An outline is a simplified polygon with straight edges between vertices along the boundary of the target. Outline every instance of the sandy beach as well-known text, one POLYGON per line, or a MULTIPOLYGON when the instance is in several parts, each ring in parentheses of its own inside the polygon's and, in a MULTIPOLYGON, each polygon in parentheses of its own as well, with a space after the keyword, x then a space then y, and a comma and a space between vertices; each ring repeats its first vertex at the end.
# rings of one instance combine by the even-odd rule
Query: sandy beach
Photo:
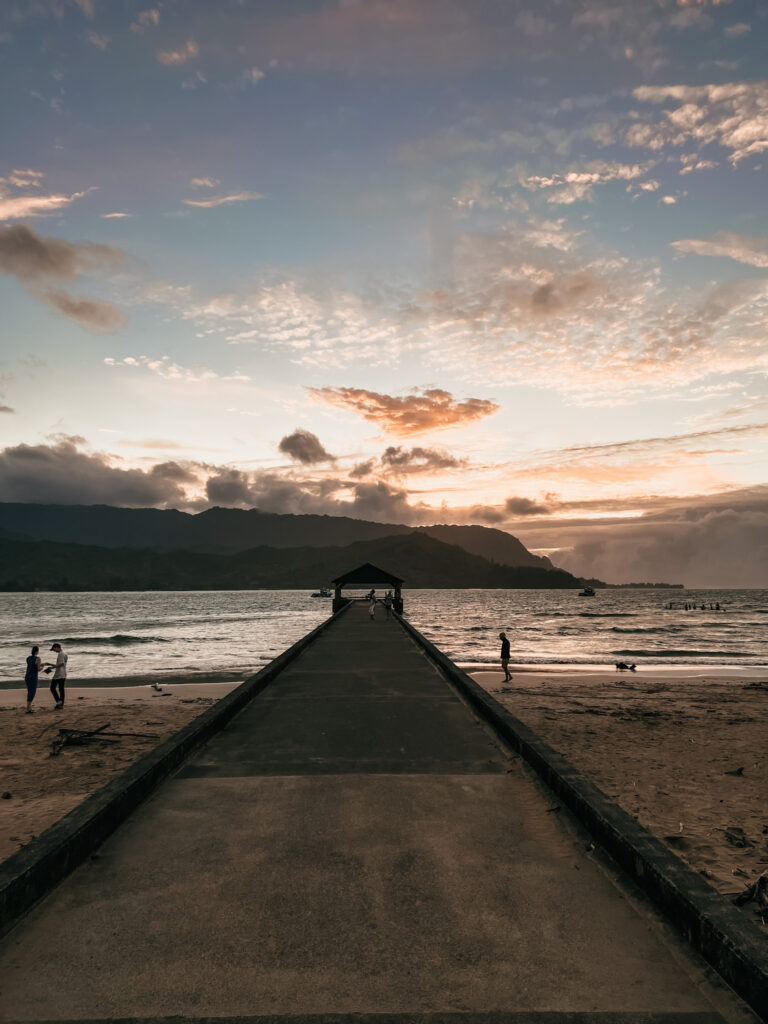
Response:
MULTIPOLYGON (((517 667, 511 684, 504 684, 501 670, 472 671, 474 678, 553 747, 559 750, 602 789, 724 894, 736 894, 768 868, 768 746, 768 674, 757 670, 660 668, 621 673, 606 669, 517 667)), ((57 820, 147 750, 161 742, 234 687, 238 681, 192 682, 187 677, 157 692, 148 683, 70 686, 65 712, 55 712, 46 690, 38 694, 35 715, 23 714, 24 691, 13 689, 0 690, 0 727, 2 791, 12 794, 0 804, 0 858, 5 858, 57 820), (65 748, 56 756, 49 755, 60 728, 94 729, 107 723, 114 732, 127 733, 117 743, 65 748)))
POLYGON ((231 682, 164 684, 160 693, 147 685, 95 687, 70 686, 67 692, 67 703, 63 711, 56 711, 46 688, 37 694, 34 714, 25 714, 25 690, 0 690, 0 811, 0 860, 7 858, 153 747, 161 743, 238 684, 231 682), (93 730, 107 724, 110 732, 121 733, 116 742, 64 747, 55 757, 50 754, 61 728, 93 730))
POLYGON ((723 894, 736 894, 768 868, 768 743, 768 673, 755 670, 702 670, 673 668, 631 672, 514 670, 512 683, 504 684, 502 671, 472 672, 474 678, 508 709, 569 760, 723 894))

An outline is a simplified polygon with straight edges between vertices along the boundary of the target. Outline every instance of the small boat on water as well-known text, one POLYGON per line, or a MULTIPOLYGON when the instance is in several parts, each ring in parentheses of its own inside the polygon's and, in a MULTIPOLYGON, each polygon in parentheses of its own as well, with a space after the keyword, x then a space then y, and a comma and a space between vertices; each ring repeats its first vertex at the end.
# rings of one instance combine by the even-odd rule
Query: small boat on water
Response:
POLYGON ((585 586, 583 590, 579 592, 578 597, 592 597, 596 596, 595 589, 589 586, 585 586))
POLYGON ((329 587, 321 587, 320 591, 312 593, 310 597, 317 598, 329 598, 333 595, 329 587))

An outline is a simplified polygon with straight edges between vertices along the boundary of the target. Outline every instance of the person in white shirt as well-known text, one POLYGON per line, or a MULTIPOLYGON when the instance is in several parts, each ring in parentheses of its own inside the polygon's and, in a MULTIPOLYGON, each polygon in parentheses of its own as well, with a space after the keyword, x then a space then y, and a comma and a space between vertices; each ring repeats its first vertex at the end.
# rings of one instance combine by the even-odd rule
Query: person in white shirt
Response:
POLYGON ((65 685, 67 674, 67 666, 68 656, 63 651, 60 643, 56 642, 51 646, 50 650, 56 652, 57 656, 55 665, 48 665, 45 670, 47 673, 53 670, 53 677, 51 683, 50 689, 55 701, 55 709, 62 709, 65 701, 65 685))

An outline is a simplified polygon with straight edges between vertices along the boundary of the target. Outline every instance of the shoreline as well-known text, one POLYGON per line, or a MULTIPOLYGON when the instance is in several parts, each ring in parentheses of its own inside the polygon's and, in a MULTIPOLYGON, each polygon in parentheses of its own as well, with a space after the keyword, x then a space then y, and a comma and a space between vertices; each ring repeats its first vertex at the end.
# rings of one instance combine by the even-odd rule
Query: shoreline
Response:
MULTIPOLYGON (((259 671, 264 665, 244 670, 229 670, 225 669, 195 672, 180 672, 157 670, 150 672, 113 676, 88 677, 84 678, 73 675, 67 685, 67 689, 120 688, 148 686, 155 682, 163 686, 194 685, 206 685, 211 683, 240 682, 259 671)), ((24 683, 18 679, 0 679, 0 691, 24 690, 24 683)), ((48 691, 51 677, 41 675, 38 685, 38 694, 48 691)))
MULTIPOLYGON (((173 704, 217 700, 226 695, 243 682, 245 677, 241 674, 237 679, 211 680, 208 676, 196 682, 182 681, 159 680, 160 690, 156 690, 149 681, 137 682, 135 676, 131 681, 117 679, 104 685, 81 682, 66 686, 66 709, 79 702, 85 702, 85 706, 98 706, 132 702, 158 701, 158 699, 173 697, 173 704)), ((0 689, 0 710, 26 706, 26 691, 22 688, 0 689)), ((33 706, 33 715, 48 707, 53 708, 53 699, 47 687, 38 689, 33 706)), ((152 676, 152 683, 158 678, 152 676)))
MULTIPOLYGON (((639 666, 635 671, 616 671, 614 664, 587 663, 579 664, 557 662, 509 664, 511 673, 542 682, 550 678, 561 679, 564 675, 576 676, 579 682, 592 682, 609 679, 630 681, 656 677, 660 675, 707 680, 714 677, 731 677, 735 679, 768 679, 768 666, 704 664, 681 665, 661 664, 639 666)), ((147 672, 109 676, 81 677, 73 675, 67 688, 95 689, 136 688, 148 686, 155 682, 163 686, 203 686, 214 683, 238 683, 261 670, 264 664, 244 669, 214 669, 191 672, 157 669, 147 672)), ((497 663, 456 661, 456 666, 473 676, 497 676, 502 673, 497 663)), ((24 692, 23 680, 16 678, 0 679, 0 703, 3 692, 14 691, 24 692)), ((41 676, 38 686, 38 694, 48 691, 50 676, 41 676)))

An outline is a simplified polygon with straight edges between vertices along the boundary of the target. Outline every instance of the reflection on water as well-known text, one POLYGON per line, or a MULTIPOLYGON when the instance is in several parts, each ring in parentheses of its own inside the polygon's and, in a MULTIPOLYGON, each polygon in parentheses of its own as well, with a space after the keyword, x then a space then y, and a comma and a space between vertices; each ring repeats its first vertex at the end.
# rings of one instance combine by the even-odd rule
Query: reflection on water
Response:
MULTIPOLYGON (((768 665, 768 591, 689 591, 619 590, 599 591, 595 598, 579 598, 575 591, 405 590, 406 616, 448 655, 464 665, 496 663, 501 629, 512 639, 512 662, 538 664, 609 664, 618 659, 654 664, 768 665), (694 612, 681 610, 684 602, 698 606, 694 612), (717 601, 723 610, 709 609, 717 601)), ((67 650, 73 679, 219 670, 254 671, 299 639, 330 614, 330 600, 312 598, 308 591, 51 594, 0 594, 0 680, 20 679, 30 644, 39 643, 44 658, 52 640, 62 640, 67 650)))

